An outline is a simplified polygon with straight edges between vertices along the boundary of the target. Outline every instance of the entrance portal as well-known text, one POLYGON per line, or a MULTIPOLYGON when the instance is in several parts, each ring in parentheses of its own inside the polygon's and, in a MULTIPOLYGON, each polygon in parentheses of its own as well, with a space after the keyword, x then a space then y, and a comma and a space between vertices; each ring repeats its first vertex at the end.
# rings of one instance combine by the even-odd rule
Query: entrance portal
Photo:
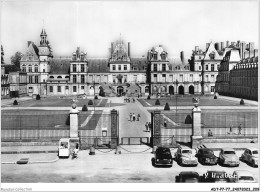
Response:
POLYGON ((173 86, 169 86, 169 93, 170 95, 174 95, 174 87, 173 86))
POLYGON ((117 89, 117 94, 121 96, 123 92, 123 90, 124 90, 122 86, 118 86, 117 89))
POLYGON ((184 95, 184 87, 183 86, 179 86, 179 93, 180 95, 184 95))
POLYGON ((194 94, 194 86, 190 85, 192 86, 189 86, 189 94, 194 94))

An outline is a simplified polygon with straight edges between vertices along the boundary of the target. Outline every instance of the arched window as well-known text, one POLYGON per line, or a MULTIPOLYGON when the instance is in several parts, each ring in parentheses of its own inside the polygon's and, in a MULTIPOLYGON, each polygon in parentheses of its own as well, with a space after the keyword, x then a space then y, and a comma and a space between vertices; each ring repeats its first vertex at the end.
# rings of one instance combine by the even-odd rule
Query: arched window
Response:
POLYGON ((54 79, 54 76, 50 76, 50 79, 54 79))
POLYGON ((59 76, 56 78, 60 79, 63 77, 59 76))
POLYGON ((149 87, 147 85, 145 88, 145 93, 149 93, 149 87))
POLYGON ((32 65, 29 65, 29 72, 32 72, 32 65))
POLYGON ((65 78, 69 78, 69 76, 65 76, 65 78))
POLYGON ((22 65, 22 72, 26 72, 26 65, 22 65))

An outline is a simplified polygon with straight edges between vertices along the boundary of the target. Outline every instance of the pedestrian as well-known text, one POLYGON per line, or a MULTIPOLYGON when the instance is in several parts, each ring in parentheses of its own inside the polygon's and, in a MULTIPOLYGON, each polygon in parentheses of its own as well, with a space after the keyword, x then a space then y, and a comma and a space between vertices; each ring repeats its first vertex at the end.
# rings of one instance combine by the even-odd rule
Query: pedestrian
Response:
POLYGON ((136 120, 135 113, 133 113, 133 121, 135 121, 136 120))
POLYGON ((208 132, 208 137, 209 137, 213 136, 213 134, 210 128, 208 132))
POLYGON ((152 125, 151 127, 151 122, 148 123, 149 131, 151 131, 152 125))
POLYGON ((137 121, 139 121, 140 115, 139 113, 137 116, 137 121))
POLYGON ((238 134, 241 134, 241 129, 242 131, 241 123, 238 127, 238 134))
POLYGON ((167 127, 167 123, 165 119, 164 124, 165 129, 167 127))
POLYGON ((146 131, 149 131, 149 128, 148 123, 147 121, 145 125, 146 131))
POLYGON ((233 129, 233 125, 231 125, 230 128, 230 134, 231 134, 233 129))
POLYGON ((132 113, 130 113, 130 121, 132 121, 132 113))

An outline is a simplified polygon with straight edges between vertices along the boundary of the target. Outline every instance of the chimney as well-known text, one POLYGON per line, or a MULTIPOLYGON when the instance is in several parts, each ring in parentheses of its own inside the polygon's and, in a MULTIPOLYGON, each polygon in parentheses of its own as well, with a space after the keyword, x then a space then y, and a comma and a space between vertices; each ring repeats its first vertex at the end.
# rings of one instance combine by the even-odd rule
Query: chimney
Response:
POLYGON ((130 42, 128 42, 128 55, 130 58, 130 42))
POLYGON ((218 52, 219 50, 219 43, 215 43, 215 48, 218 52))
POLYGON ((230 46, 229 45, 229 41, 226 41, 226 47, 230 46))
POLYGON ((28 41, 28 48, 29 46, 32 42, 30 41, 28 41))
POLYGON ((199 48, 199 46, 195 46, 195 52, 198 52, 199 48))
POLYGON ((206 43, 206 49, 208 49, 208 48, 210 44, 211 43, 206 43))
POLYGON ((181 51, 180 53, 180 57, 183 64, 184 62, 184 51, 181 51))
POLYGON ((115 43, 111 42, 111 58, 114 51, 113 46, 114 48, 114 44, 115 43))
POLYGON ((253 42, 249 42, 249 51, 253 51, 254 49, 254 43, 253 42))
POLYGON ((254 57, 257 57, 258 55, 258 49, 254 49, 254 57))
POLYGON ((242 55, 241 53, 242 57, 241 59, 243 59, 245 58, 245 56, 246 44, 247 43, 243 41, 242 43, 241 41, 241 49, 242 47, 241 51, 242 55))
POLYGON ((237 44, 236 46, 240 48, 241 42, 240 44, 240 39, 239 41, 238 39, 237 44))
POLYGON ((111 52, 111 48, 108 48, 109 52, 109 56, 111 57, 112 53, 111 52))
POLYGON ((224 46, 224 42, 221 42, 221 49, 222 51, 225 47, 224 46))

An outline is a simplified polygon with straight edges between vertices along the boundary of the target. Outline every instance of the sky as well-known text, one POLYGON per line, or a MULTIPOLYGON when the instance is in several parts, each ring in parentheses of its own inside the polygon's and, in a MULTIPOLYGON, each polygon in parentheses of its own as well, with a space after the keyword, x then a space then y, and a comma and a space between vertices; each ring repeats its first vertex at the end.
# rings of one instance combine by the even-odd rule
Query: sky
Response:
POLYGON ((189 58, 195 46, 199 46, 204 50, 207 42, 235 41, 239 40, 249 42, 255 42, 255 47, 258 48, 259 36, 259 1, 253 1, 148 1, 45 1, 32 1, 28 0, 23 2, 2 0, 1 13, 1 44, 3 45, 5 56, 5 61, 10 63, 10 58, 17 50, 25 54, 27 47, 27 41, 32 41, 39 46, 41 29, 45 28, 50 43, 55 57, 64 56, 70 56, 79 45, 82 51, 87 52, 87 57, 108 57, 111 42, 120 39, 120 33, 122 38, 126 43, 131 41, 131 56, 135 57, 145 55, 154 46, 163 45, 170 57, 179 57, 181 51, 184 51, 185 57, 189 58))

